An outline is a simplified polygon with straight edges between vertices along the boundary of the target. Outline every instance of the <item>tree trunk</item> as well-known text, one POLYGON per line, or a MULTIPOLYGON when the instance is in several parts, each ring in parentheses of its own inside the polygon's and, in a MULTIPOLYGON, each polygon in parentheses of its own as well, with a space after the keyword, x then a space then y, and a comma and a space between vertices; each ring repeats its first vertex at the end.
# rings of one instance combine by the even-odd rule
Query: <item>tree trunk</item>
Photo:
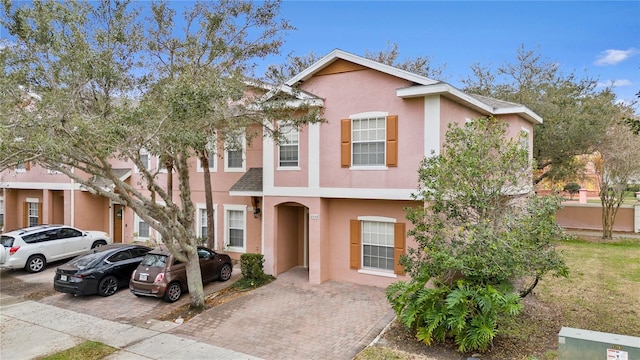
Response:
POLYGON ((614 212, 612 211, 613 209, 612 199, 610 198, 608 194, 601 194, 602 216, 602 221, 603 233, 602 238, 608 240, 612 239, 613 217, 614 212))
POLYGON ((200 311, 204 309, 204 292, 197 249, 196 247, 192 247, 192 250, 187 252, 187 256, 189 260, 185 265, 187 273, 187 283, 191 299, 190 304, 190 308, 194 310, 200 311))
POLYGON ((519 297, 523 299, 533 291, 533 290, 537 285, 541 276, 537 275, 536 276, 532 284, 526 289, 520 292, 519 297))
POLYGON ((207 218, 207 247, 214 249, 215 245, 214 213, 211 182, 208 159, 208 155, 206 150, 203 150, 200 158, 203 169, 203 177, 204 183, 205 195, 207 218))

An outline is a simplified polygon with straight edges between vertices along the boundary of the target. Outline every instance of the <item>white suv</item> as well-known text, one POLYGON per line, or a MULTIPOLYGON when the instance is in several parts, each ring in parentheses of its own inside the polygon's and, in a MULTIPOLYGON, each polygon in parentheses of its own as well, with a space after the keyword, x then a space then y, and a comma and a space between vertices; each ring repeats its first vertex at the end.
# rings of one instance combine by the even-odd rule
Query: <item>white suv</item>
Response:
POLYGON ((106 233, 99 231, 82 231, 72 227, 61 225, 40 225, 12 231, 2 234, 0 240, 0 268, 7 268, 14 269, 23 268, 27 271, 33 273, 42 271, 48 262, 59 260, 76 256, 92 248, 108 244, 112 242, 111 238, 106 233))

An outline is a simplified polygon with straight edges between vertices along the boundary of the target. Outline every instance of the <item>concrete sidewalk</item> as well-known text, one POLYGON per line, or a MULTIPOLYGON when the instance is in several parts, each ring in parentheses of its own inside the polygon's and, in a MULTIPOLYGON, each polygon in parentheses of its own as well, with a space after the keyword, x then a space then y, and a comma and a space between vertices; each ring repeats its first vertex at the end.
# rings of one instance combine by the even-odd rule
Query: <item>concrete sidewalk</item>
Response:
POLYGON ((58 352, 75 346, 87 340, 97 341, 120 349, 105 359, 121 359, 133 360, 138 359, 260 359, 256 357, 178 336, 164 333, 179 325, 171 322, 161 321, 147 321, 148 328, 124 324, 32 301, 27 301, 4 306, 0 310, 0 330, 2 342, 0 346, 0 358, 14 360, 29 359, 58 352))

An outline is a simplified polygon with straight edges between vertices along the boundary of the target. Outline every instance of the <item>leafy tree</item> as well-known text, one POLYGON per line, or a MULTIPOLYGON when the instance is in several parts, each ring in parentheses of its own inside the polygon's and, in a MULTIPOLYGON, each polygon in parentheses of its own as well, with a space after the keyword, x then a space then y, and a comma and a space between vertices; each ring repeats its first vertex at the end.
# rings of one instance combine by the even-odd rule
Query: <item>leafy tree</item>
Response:
POLYGON ((387 288, 387 296, 402 323, 415 331, 418 338, 428 344, 452 336, 458 346, 459 351, 486 350, 498 332, 497 325, 500 317, 517 315, 521 308, 520 299, 531 292, 541 277, 550 272, 559 275, 567 275, 567 268, 550 241, 563 238, 562 229, 556 224, 554 216, 561 201, 557 196, 539 197, 531 194, 531 170, 526 149, 522 149, 518 139, 507 139, 506 123, 494 118, 480 118, 463 126, 449 125, 442 153, 425 158, 419 170, 420 189, 414 199, 424 202, 424 206, 407 209, 407 218, 415 225, 409 233, 419 245, 400 260, 411 277, 410 282, 397 282, 387 288))
MULTIPOLYGON (((364 56, 365 58, 427 77, 440 79, 446 66, 444 65, 437 67, 433 66, 431 58, 419 56, 415 58, 409 58, 399 61, 400 54, 398 44, 394 43, 388 43, 387 48, 378 52, 366 51, 364 56)), ((313 64, 321 58, 313 52, 300 56, 289 54, 285 64, 272 65, 268 68, 267 73, 268 78, 277 81, 281 81, 286 80, 294 76, 313 64)))
POLYGON ((539 114, 544 120, 543 124, 536 126, 534 133, 534 156, 537 166, 534 185, 545 179, 556 182, 571 179, 582 171, 582 165, 575 156, 593 153, 597 148, 608 126, 606 119, 615 106, 615 94, 608 88, 600 91, 596 90, 597 81, 587 76, 580 78, 574 73, 562 74, 558 63, 546 60, 533 51, 520 47, 514 62, 501 65, 495 70, 476 64, 472 66, 473 75, 463 80, 465 91, 522 104, 539 114))
POLYGON ((626 127, 618 122, 613 122, 607 134, 607 139, 595 154, 594 161, 596 170, 598 187, 602 208, 603 239, 612 239, 613 227, 619 209, 624 200, 626 190, 632 180, 640 176, 640 143, 637 136, 628 131, 626 127))
POLYGON ((438 67, 434 66, 430 57, 426 56, 419 56, 415 58, 408 58, 400 61, 399 57, 400 57, 399 47, 397 43, 387 43, 387 48, 378 52, 366 51, 364 57, 384 64, 405 70, 409 72, 431 78, 442 80, 442 76, 447 64, 438 67))
MULTIPOLYGON (((636 114, 630 114, 623 119, 622 123, 628 126, 633 134, 638 135, 640 135, 640 117, 636 114)), ((640 99, 640 90, 636 95, 637 98, 640 99)), ((634 104, 630 105, 631 106, 634 104)))
POLYGON ((247 139, 260 135, 282 138, 272 126, 274 120, 290 119, 295 126, 322 120, 318 112, 303 103, 298 107, 283 106, 287 99, 261 101, 265 86, 247 77, 252 71, 254 60, 277 52, 282 42, 281 34, 293 28, 279 17, 280 2, 221 1, 195 4, 184 12, 184 22, 179 28, 175 12, 164 3, 146 3, 147 8, 133 8, 128 1, 82 2, 36 1, 16 7, 8 0, 3 0, 0 22, 11 36, 11 42, 0 50, 5 74, 0 80, 3 95, 0 104, 0 169, 26 161, 31 161, 63 173, 97 194, 130 207, 163 237, 164 242, 177 258, 186 263, 192 307, 203 308, 204 298, 196 246, 198 242, 194 227, 194 205, 191 199, 189 160, 206 150, 212 136, 225 143, 239 132, 246 133, 247 139), (120 180, 116 167, 136 165, 142 179, 138 185, 120 180), (165 182, 162 167, 149 167, 141 158, 141 151, 160 158, 168 174, 165 182), (106 179, 113 183, 116 191, 110 191, 99 185, 106 179), (173 176, 176 176, 178 188, 173 190, 173 176), (147 14, 144 23, 140 14, 147 14))
POLYGON ((573 196, 578 193, 581 187, 580 185, 574 182, 570 182, 572 183, 568 183, 564 186, 563 191, 565 191, 569 193, 570 194, 570 198, 573 199, 573 196))

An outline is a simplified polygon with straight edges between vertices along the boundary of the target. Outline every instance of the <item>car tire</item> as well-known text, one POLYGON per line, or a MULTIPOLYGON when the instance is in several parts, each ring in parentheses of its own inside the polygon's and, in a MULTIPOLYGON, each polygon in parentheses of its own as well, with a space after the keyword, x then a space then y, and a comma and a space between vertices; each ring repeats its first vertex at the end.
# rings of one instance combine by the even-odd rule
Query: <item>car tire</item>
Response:
POLYGON ((103 240, 97 240, 96 242, 95 240, 91 247, 91 249, 106 245, 107 245, 107 242, 103 240))
POLYGON ((25 270, 31 273, 36 273, 42 271, 46 265, 46 259, 41 255, 33 255, 28 258, 28 259, 25 265, 25 270))
POLYGON ((118 287, 118 279, 113 276, 106 276, 99 282, 98 289, 98 293, 100 296, 107 297, 113 295, 117 291, 118 287))
POLYGON ((218 278, 218 280, 222 282, 226 281, 230 279, 232 274, 232 268, 230 264, 224 264, 221 269, 218 278))
POLYGON ((171 282, 168 286, 165 293, 164 300, 168 302, 172 303, 176 301, 180 298, 182 291, 180 284, 176 282, 171 282))

